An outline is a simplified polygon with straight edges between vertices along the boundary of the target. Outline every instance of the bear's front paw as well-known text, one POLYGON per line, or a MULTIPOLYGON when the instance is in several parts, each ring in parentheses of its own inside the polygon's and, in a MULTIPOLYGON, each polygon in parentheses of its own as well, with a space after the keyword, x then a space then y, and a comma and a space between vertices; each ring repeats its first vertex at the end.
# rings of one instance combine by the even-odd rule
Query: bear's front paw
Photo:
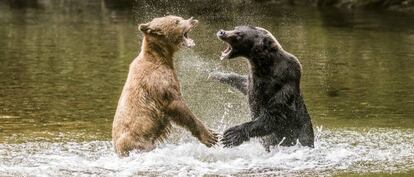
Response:
POLYGON ((200 141, 208 147, 210 147, 216 144, 217 144, 218 140, 218 134, 215 132, 211 130, 207 130, 201 135, 200 140, 200 141))
POLYGON ((222 79, 224 74, 220 72, 216 71, 215 72, 211 72, 208 77, 209 80, 221 80, 222 79))
POLYGON ((224 147, 228 148, 229 147, 238 146, 249 139, 247 135, 242 126, 236 126, 228 129, 224 132, 223 139, 221 140, 224 146, 224 147))

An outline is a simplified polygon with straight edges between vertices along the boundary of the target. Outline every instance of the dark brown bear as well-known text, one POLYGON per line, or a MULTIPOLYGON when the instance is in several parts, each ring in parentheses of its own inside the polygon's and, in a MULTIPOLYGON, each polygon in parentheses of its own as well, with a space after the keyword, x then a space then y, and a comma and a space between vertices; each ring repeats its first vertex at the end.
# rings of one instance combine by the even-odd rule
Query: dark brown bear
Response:
POLYGON ((233 73, 224 73, 216 72, 211 74, 210 78, 230 85, 239 90, 248 97, 252 121, 241 124, 230 128, 225 131, 223 136, 222 143, 227 147, 237 146, 253 137, 261 137, 263 144, 268 151, 270 146, 279 145, 289 146, 294 145, 298 142, 305 146, 314 147, 314 135, 312 127, 311 119, 308 113, 300 90, 301 68, 301 64, 297 58, 284 50, 272 34, 263 28, 246 26, 240 26, 230 31, 220 30, 217 34, 218 38, 228 44, 227 50, 222 52, 221 60, 239 57, 245 58, 249 61, 250 73, 246 76, 233 73))
POLYGON ((217 143, 217 136, 213 133, 198 119, 194 116, 185 103, 181 95, 179 82, 174 67, 173 58, 174 54, 180 47, 184 46, 189 47, 194 46, 194 42, 188 37, 188 33, 193 27, 197 25, 198 21, 191 18, 187 20, 180 17, 172 16, 165 16, 167 17, 155 18, 151 22, 139 25, 139 29, 144 35, 141 51, 137 58, 130 64, 128 77, 119 100, 113 124, 112 135, 115 151, 120 155, 124 156, 128 155, 131 150, 149 151, 155 148, 156 142, 161 141, 167 136, 171 127, 171 121, 188 129, 196 138, 204 144, 209 147, 217 143))

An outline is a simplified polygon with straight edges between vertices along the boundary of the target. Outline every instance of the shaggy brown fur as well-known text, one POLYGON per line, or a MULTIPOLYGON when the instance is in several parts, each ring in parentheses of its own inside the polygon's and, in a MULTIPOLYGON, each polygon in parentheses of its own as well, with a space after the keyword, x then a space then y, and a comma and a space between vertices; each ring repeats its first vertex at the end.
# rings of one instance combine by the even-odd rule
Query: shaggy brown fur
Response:
POLYGON ((182 17, 171 16, 156 18, 150 22, 139 26, 139 30, 144 34, 141 51, 138 56, 130 65, 128 77, 119 100, 113 124, 112 135, 115 150, 119 155, 126 156, 132 150, 149 151, 155 148, 155 143, 166 138, 171 127, 171 121, 187 129, 202 143, 209 147, 217 143, 217 135, 213 133, 198 119, 193 114, 184 102, 181 96, 179 82, 174 68, 173 57, 174 53, 182 46, 190 47, 194 45, 193 41, 186 35, 193 27, 197 25, 198 21, 191 18, 185 21, 182 17))

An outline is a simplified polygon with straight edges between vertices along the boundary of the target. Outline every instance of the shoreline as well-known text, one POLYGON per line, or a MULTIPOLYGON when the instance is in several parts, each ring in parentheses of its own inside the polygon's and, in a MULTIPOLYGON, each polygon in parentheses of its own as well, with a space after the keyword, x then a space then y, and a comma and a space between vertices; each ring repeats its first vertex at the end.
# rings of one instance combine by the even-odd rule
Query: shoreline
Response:
POLYGON ((263 3, 274 3, 290 5, 303 5, 307 6, 311 5, 320 8, 330 8, 347 9, 352 10, 356 9, 373 10, 384 10, 398 12, 410 13, 414 13, 414 0, 254 0, 252 1, 263 3))

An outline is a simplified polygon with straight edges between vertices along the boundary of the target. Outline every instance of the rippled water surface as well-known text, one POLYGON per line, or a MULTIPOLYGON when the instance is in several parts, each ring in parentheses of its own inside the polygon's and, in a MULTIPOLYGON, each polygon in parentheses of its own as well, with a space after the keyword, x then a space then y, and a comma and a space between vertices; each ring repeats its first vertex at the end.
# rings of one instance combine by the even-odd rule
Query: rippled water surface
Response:
POLYGON ((305 7, 296 7, 264 3, 252 3, 237 1, 160 1, 113 1, 109 0, 73 1, 62 1, 33 0, 29 1, 0 1, 0 176, 175 176, 225 175, 310 176, 356 176, 361 175, 414 176, 414 33, 414 16, 389 12, 351 11, 305 7), (227 87, 207 80, 208 72, 222 70, 246 73, 248 64, 243 60, 219 62, 218 56, 225 46, 213 36, 218 29, 230 29, 237 25, 247 24, 266 28, 274 34, 284 48, 298 57, 303 67, 302 90, 317 133, 315 149, 303 147, 275 147, 270 153, 266 153, 257 141, 253 140, 237 148, 225 149, 221 147, 207 148, 200 144, 185 131, 179 128, 175 129, 168 140, 152 152, 144 153, 134 153, 131 157, 120 159, 113 152, 110 141, 112 120, 121 89, 126 77, 129 64, 138 53, 142 37, 137 30, 138 24, 166 14, 172 14, 200 19, 201 24, 189 35, 198 43, 194 49, 184 50, 177 54, 176 64, 184 96, 192 111, 212 128, 220 132, 230 126, 249 120, 245 96, 227 87))
POLYGON ((233 149, 214 148, 210 149, 201 144, 182 140, 177 144, 166 143, 153 151, 146 153, 135 153, 126 158, 119 158, 113 152, 111 143, 107 141, 67 142, 56 143, 48 142, 33 142, 17 144, 2 144, 0 152, 2 156, 0 164, 0 173, 6 175, 16 175, 29 176, 34 174, 61 175, 77 176, 82 175, 126 176, 143 175, 233 175, 253 175, 284 176, 321 175, 327 176, 335 172, 363 173, 372 172, 392 173, 404 169, 414 169, 414 162, 414 144, 412 140, 414 136, 413 131, 405 131, 385 129, 371 129, 367 131, 357 131, 350 129, 342 129, 333 131, 317 129, 317 140, 314 149, 300 146, 290 147, 276 147, 269 153, 264 153, 264 150, 257 141, 250 142, 233 149))

